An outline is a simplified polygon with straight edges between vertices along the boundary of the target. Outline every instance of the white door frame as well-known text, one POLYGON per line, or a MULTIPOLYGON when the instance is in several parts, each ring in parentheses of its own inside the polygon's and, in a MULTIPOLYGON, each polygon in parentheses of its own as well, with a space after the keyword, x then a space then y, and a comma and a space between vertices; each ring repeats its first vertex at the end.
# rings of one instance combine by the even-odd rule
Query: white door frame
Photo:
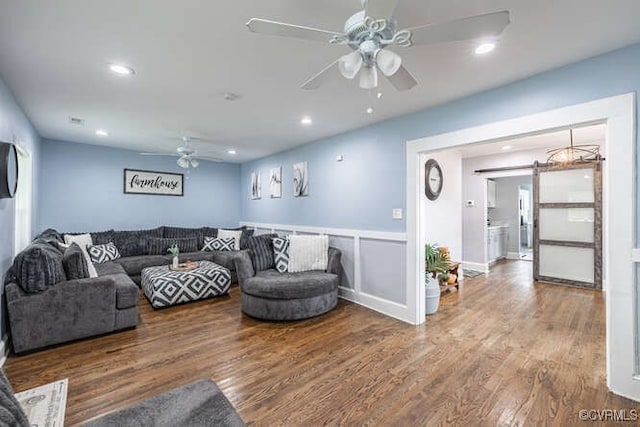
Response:
POLYGON ((635 226, 635 145, 636 93, 629 93, 512 119, 414 140, 406 142, 407 195, 407 318, 413 319, 414 324, 425 323, 425 296, 423 280, 425 264, 421 249, 425 244, 421 207, 422 195, 424 188, 424 174, 420 159, 422 153, 474 143, 504 140, 519 136, 538 134, 582 124, 603 122, 607 123, 605 150, 606 163, 604 181, 604 278, 608 286, 606 302, 606 315, 607 385, 613 392, 640 401, 640 376, 638 376, 637 323, 635 308, 637 299, 635 281, 634 262, 640 262, 640 249, 634 249, 635 226))

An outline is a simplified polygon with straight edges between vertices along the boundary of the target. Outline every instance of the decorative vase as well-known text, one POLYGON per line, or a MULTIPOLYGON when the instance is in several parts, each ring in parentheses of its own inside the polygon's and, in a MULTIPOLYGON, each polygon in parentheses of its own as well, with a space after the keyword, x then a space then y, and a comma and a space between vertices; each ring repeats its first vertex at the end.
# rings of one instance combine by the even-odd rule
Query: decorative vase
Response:
POLYGON ((436 313, 438 311, 440 299, 440 289, 439 282, 437 278, 433 278, 431 274, 427 274, 426 282, 425 286, 426 306, 426 314, 428 315, 436 313))
POLYGON ((172 263, 172 267, 175 269, 177 269, 179 265, 179 257, 177 256, 173 256, 172 263))

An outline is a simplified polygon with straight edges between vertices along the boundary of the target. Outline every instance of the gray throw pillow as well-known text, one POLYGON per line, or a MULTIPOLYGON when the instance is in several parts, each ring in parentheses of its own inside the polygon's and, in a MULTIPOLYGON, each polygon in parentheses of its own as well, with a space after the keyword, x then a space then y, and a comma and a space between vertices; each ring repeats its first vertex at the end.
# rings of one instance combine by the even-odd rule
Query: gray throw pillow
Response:
POLYGON ((44 291, 49 287, 67 279, 66 277, 62 262, 63 252, 52 244, 41 242, 37 242, 30 245, 15 257, 13 265, 13 272, 16 278, 16 283, 27 293, 38 293, 44 291))
POLYGON ((198 251, 198 237, 189 237, 185 238, 147 238, 148 250, 148 255, 168 255, 167 251, 174 243, 178 245, 179 253, 186 253, 198 251))
POLYGON ((62 258, 62 262, 65 273, 68 280, 73 280, 86 278, 90 277, 87 261, 80 247, 77 243, 72 243, 65 251, 62 258))
POLYGON ((252 236, 247 239, 247 248, 249 251, 255 271, 260 271, 275 268, 274 254, 272 240, 278 235, 274 234, 263 234, 265 235, 252 236))

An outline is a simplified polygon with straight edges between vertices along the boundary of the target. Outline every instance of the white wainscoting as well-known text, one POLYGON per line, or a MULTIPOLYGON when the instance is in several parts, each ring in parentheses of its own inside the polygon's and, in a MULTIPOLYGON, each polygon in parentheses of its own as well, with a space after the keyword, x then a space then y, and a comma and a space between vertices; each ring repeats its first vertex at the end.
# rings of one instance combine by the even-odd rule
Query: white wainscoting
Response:
POLYGON ((412 323, 412 319, 407 307, 406 252, 407 235, 404 233, 291 225, 242 222, 240 224, 254 229, 256 234, 276 233, 283 234, 328 234, 330 245, 341 250, 344 273, 339 289, 340 297, 392 317, 412 323))

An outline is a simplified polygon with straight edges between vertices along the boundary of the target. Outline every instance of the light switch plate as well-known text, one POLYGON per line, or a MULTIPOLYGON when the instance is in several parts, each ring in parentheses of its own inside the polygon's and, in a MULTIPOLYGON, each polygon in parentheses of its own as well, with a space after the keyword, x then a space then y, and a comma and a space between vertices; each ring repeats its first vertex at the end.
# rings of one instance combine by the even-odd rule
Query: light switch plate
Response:
POLYGON ((392 218, 396 220, 398 220, 402 219, 402 209, 398 208, 394 208, 392 212, 392 218))

